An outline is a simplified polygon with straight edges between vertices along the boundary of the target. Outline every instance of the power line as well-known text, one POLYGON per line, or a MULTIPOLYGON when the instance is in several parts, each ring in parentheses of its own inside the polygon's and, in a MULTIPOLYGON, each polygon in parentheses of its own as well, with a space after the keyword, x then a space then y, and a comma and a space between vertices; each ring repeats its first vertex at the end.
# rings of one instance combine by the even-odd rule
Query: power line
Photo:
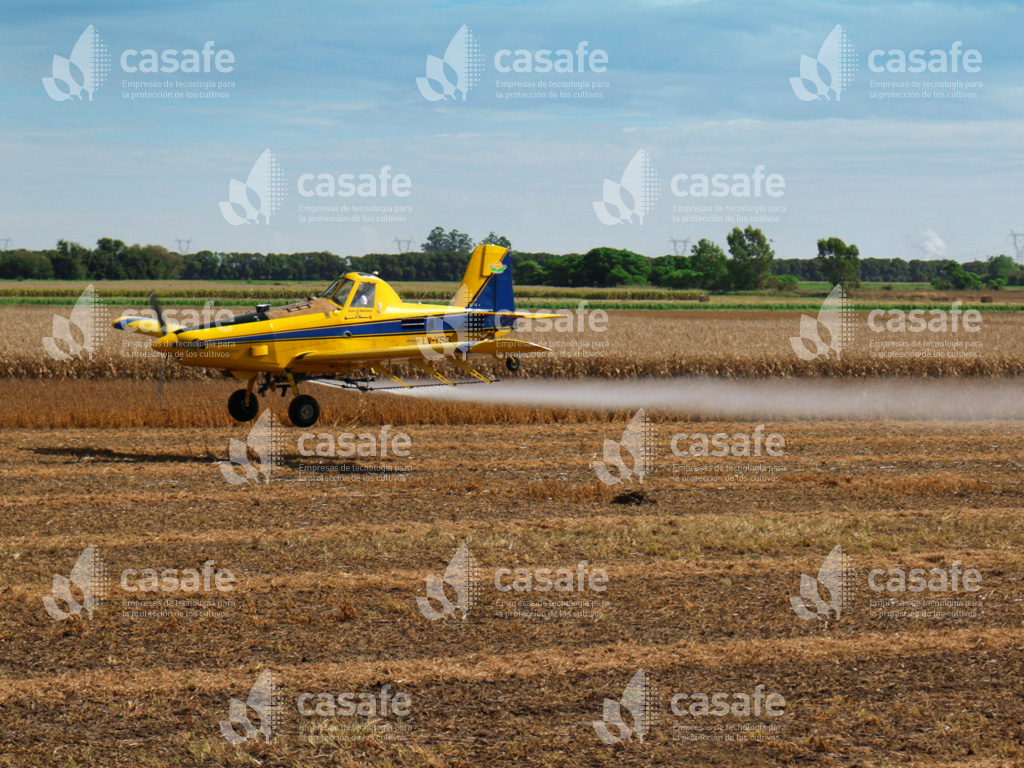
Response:
POLYGON ((999 243, 955 254, 944 256, 943 258, 955 260, 959 260, 965 257, 980 255, 990 255, 993 251, 997 251, 1003 248, 1005 240, 1004 243, 999 243))
POLYGON ((1016 255, 1016 261, 1020 263, 1024 262, 1024 233, 1016 233, 1011 228, 1009 238, 1012 240, 1016 255))
POLYGON ((674 255, 685 255, 687 249, 691 238, 682 239, 670 238, 669 243, 673 249, 674 255), (678 248, 678 243, 682 243, 682 249, 678 248))

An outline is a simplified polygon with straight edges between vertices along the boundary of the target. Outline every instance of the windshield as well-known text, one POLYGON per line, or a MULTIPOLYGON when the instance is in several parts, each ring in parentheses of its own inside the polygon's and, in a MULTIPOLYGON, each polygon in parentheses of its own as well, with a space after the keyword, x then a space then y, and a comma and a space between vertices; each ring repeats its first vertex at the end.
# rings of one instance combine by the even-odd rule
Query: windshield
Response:
POLYGON ((354 295, 351 303, 351 307, 356 308, 369 308, 374 305, 375 289, 375 284, 372 282, 361 282, 354 295))
POLYGON ((337 281, 325 291, 324 296, 330 299, 340 307, 344 307, 346 301, 355 283, 351 280, 345 279, 337 281))

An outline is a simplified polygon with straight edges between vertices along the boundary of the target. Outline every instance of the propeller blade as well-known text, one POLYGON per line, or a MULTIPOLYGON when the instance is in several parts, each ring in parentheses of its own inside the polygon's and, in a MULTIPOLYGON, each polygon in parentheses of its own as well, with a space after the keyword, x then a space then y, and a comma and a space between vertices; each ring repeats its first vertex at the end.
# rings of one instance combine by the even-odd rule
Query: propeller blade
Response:
POLYGON ((148 296, 150 304, 156 315, 161 330, 165 335, 167 332, 167 326, 164 317, 161 305, 157 299, 155 293, 151 291, 148 296))
POLYGON ((165 358, 161 367, 160 375, 158 381, 157 395, 158 399, 162 399, 162 393, 165 379, 165 375, 168 358, 171 356, 169 354, 165 354, 165 358))

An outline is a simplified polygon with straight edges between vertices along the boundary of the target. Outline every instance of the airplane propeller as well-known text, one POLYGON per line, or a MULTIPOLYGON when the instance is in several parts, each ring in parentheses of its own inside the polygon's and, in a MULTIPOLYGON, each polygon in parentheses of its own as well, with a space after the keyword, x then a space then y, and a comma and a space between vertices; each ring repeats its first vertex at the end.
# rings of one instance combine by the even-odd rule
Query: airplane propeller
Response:
POLYGON ((167 326, 164 317, 161 305, 160 304, 156 297, 155 292, 151 291, 148 295, 149 302, 156 315, 161 330, 165 335, 167 332, 167 326))
MULTIPOLYGON (((168 331, 168 327, 165 321, 162 308, 156 297, 155 292, 151 291, 148 295, 149 301, 158 321, 162 333, 166 335, 168 331)), ((158 399, 162 398, 162 394, 165 378, 166 369, 169 353, 165 353, 165 356, 158 381, 157 395, 158 399)))

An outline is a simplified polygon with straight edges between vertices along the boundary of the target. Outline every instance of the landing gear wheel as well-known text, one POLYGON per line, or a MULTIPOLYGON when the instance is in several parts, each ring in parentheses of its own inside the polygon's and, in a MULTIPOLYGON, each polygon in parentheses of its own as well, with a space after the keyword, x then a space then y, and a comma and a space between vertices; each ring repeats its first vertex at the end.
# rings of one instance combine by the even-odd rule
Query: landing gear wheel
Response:
POLYGON ((257 414, 259 409, 258 398, 254 393, 249 393, 247 406, 246 399, 247 390, 241 389, 232 393, 228 400, 228 410, 230 414, 236 421, 243 422, 251 421, 257 414))
POLYGON ((298 395, 291 402, 289 406, 289 417, 291 421, 295 426, 303 428, 313 426, 318 420, 320 413, 320 409, 319 405, 315 399, 308 395, 298 395))
POLYGON ((505 364, 507 369, 511 372, 516 372, 520 369, 521 365, 521 361, 518 357, 509 355, 505 359, 505 364))

